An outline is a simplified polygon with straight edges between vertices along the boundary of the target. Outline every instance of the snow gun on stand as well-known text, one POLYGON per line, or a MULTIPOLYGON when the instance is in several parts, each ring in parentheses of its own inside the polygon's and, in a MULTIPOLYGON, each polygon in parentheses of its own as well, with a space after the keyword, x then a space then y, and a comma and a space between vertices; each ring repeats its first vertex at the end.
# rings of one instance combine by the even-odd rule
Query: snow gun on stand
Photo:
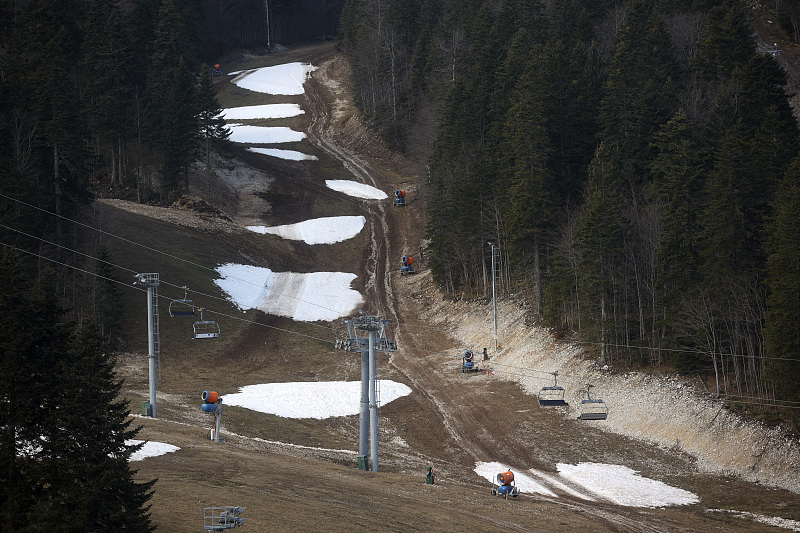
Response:
POLYGON ((512 497, 515 498, 519 495, 519 490, 515 485, 513 473, 509 469, 507 472, 497 473, 496 482, 493 482, 492 493, 493 496, 500 495, 504 498, 512 497))
POLYGON ((462 364, 461 369, 462 373, 469 372, 476 372, 481 370, 475 361, 473 352, 470 350, 466 350, 462 356, 462 364))
POLYGON ((411 275, 416 273, 413 267, 414 259, 410 256, 403 256, 401 271, 401 276, 407 274, 411 275))
POLYGON ((221 425, 221 418, 223 410, 222 405, 222 399, 216 391, 207 391, 202 392, 202 399, 204 403, 200 406, 203 412, 211 414, 215 416, 215 423, 209 433, 210 440, 220 442, 225 442, 225 439, 220 438, 219 434, 221 425))
POLYGON ((405 196, 406 196, 406 192, 402 190, 396 190, 395 193, 394 206, 404 206, 406 205, 406 201, 405 196))

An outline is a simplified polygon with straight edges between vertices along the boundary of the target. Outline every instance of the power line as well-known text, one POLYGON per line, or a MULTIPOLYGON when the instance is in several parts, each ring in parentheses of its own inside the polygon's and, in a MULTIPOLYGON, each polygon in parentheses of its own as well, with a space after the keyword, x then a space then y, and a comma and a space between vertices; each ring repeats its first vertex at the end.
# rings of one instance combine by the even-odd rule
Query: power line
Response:
MULTIPOLYGON (((62 219, 120 240, 125 242, 165 256, 218 274, 217 270, 174 255, 160 250, 131 240, 92 226, 46 210, 18 199, 0 193, 0 197, 13 201, 40 211, 49 215, 58 217, 62 219)), ((337 310, 323 306, 318 303, 304 300, 291 294, 285 293, 278 293, 295 299, 300 302, 333 312, 338 312, 337 310)), ((228 278, 246 283, 255 287, 264 288, 246 279, 239 278, 235 276, 228 276, 228 278)), ((5 226, 4 227, 24 234, 24 232, 5 226)), ((203 295, 218 299, 222 298, 204 294, 203 295)), ((25 234, 32 238, 43 240, 31 235, 25 234)), ((313 324, 319 327, 326 327, 318 324, 313 324)), ((61 245, 54 244, 56 247, 61 245)))
MULTIPOLYGON (((53 259, 47 257, 37 253, 22 249, 13 245, 11 245, 0 241, 1 245, 51 262, 69 268, 109 281, 143 292, 147 292, 146 289, 139 288, 121 281, 99 275, 88 270, 53 259)), ((303 337, 327 343, 333 344, 335 341, 328 340, 267 324, 263 324, 225 313, 208 309, 204 307, 203 310, 213 314, 254 325, 260 326, 303 337)), ((172 299, 159 294, 159 298, 172 301, 172 299)))
POLYGON ((712 352, 695 349, 668 348, 664 348, 648 346, 641 346, 598 342, 592 341, 564 340, 556 338, 555 342, 561 343, 582 344, 620 348, 627 349, 638 349, 656 351, 698 354, 712 356, 712 355, 747 358, 756 358, 766 360, 775 360, 800 362, 800 359, 776 357, 751 354, 752 355, 720 352, 712 352))

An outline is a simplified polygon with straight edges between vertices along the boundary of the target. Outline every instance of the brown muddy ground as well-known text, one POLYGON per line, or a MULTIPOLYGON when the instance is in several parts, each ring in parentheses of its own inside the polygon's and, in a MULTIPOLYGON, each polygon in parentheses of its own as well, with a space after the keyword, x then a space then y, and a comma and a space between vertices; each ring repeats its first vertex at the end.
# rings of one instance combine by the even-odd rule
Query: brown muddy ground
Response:
MULTIPOLYGON (((691 457, 606 432, 540 407, 514 383, 486 373, 462 375, 453 363, 463 347, 423 317, 425 306, 440 299, 421 260, 417 277, 399 277, 400 256, 418 251, 425 223, 421 200, 413 195, 421 181, 360 123, 347 92, 347 64, 331 45, 324 44, 243 59, 224 72, 302 60, 318 67, 298 101, 307 113, 292 119, 292 127, 306 131, 310 138, 294 148, 319 156, 317 161, 289 162, 251 154, 238 147, 228 169, 245 164, 256 173, 248 194, 237 194, 227 179, 214 181, 211 203, 238 224, 283 224, 330 214, 363 214, 367 219, 364 235, 343 244, 312 246, 226 229, 227 224, 186 211, 166 210, 180 221, 121 204, 103 203, 102 220, 110 232, 155 242, 179 256, 144 260, 136 249, 121 241, 113 244, 114 257, 129 257, 139 271, 158 271, 195 289, 223 326, 223 337, 207 344, 189 340, 187 325, 162 314, 162 380, 159 386, 159 419, 136 418, 143 428, 138 438, 177 445, 180 451, 134 463, 140 480, 158 478, 150 511, 160 531, 197 531, 202 529, 202 507, 214 505, 246 506, 244 531, 781 531, 779 527, 721 512, 726 509, 800 521, 800 498, 795 494, 698 472, 691 457), (382 407, 379 473, 357 470, 358 417, 293 420, 226 406, 221 444, 207 440, 212 418, 200 412, 200 392, 212 388, 223 394, 236 392, 240 386, 264 382, 359 380, 359 356, 334 349, 333 340, 344 337, 341 323, 305 324, 252 312, 243 314, 220 300, 210 269, 224 261, 248 262, 280 271, 342 270, 359 274, 355 287, 365 295, 364 311, 394 320, 390 333, 398 342, 398 352, 381 355, 381 378, 407 383, 413 393, 382 407), (591 502, 560 490, 555 498, 526 493, 514 501, 490 496, 490 484, 473 473, 476 461, 493 461, 554 474, 557 463, 597 462, 626 465, 643 475, 698 494, 699 504, 658 509, 615 506, 601 498, 591 502), (324 187, 324 179, 351 179, 379 187, 391 196, 383 202, 354 200, 324 187), (397 187, 409 191, 409 206, 393 208, 391 194, 397 187), (423 483, 428 465, 438 474, 435 487, 423 483)), ((133 340, 117 366, 126 383, 124 392, 134 407, 147 397, 146 346, 133 340)), ((250 94, 233 86, 225 76, 215 79, 223 107, 293 100, 250 94)), ((145 338, 143 316, 129 322, 134 339, 145 338)), ((174 287, 164 286, 161 294, 182 296, 174 287)), ((137 292, 128 303, 145 307, 137 292)), ((193 193, 202 197, 206 183, 198 183, 193 193)))

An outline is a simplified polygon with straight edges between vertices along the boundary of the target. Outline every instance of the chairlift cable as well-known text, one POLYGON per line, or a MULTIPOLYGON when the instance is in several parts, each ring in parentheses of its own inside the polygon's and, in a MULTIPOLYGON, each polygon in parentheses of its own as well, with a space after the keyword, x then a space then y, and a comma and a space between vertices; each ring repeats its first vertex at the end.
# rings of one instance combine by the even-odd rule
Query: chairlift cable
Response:
MULTIPOLYGON (((57 243, 52 242, 40 237, 35 236, 18 229, 7 226, 0 223, 0 227, 13 231, 30 238, 38 240, 42 242, 91 259, 100 261, 105 264, 112 266, 131 273, 137 273, 139 272, 105 260, 100 260, 90 255, 57 243)), ((195 294, 214 299, 227 303, 230 301, 225 298, 200 292, 195 292, 195 294)), ((185 286, 180 286, 163 280, 163 277, 160 281, 161 284, 185 290, 185 286)), ((334 328, 320 324, 310 322, 311 325, 335 332, 334 328)), ((302 302, 317 306, 327 310, 334 311, 334 310, 294 297, 296 299, 302 302)), ((247 283, 257 286, 259 286, 248 281, 247 283)), ((281 295, 285 293, 277 293, 277 295, 281 295)))
MULTIPOLYGON (((70 222, 115 238, 133 245, 141 247, 168 257, 218 274, 218 272, 214 269, 154 248, 114 234, 92 226, 46 210, 23 201, 0 193, 0 197, 11 200, 64 220, 70 222)), ((315 306, 328 311, 338 312, 337 310, 326 307, 315 302, 307 301, 292 295, 285 295, 306 304, 315 306)), ((240 281, 263 289, 263 287, 246 279, 240 278, 233 276, 229 276, 229 279, 240 281)), ((19 231, 12 228, 7 228, 15 231, 19 231)), ((39 238, 34 236, 29 236, 33 238, 39 238)), ((216 297, 218 300, 223 298, 216 297)))
MULTIPOLYGON (((76 266, 67 264, 57 260, 49 258, 40 254, 32 252, 0 241, 1 245, 60 265, 69 268, 85 273, 104 280, 116 283, 128 288, 132 288, 147 293, 147 289, 142 288, 114 279, 105 277, 95 273, 76 266)), ((240 317, 204 308, 205 311, 214 314, 253 325, 264 327, 326 343, 335 344, 335 341, 324 339, 271 325, 257 322, 240 317)), ((158 297, 167 300, 171 300, 170 298, 159 294, 158 297)))

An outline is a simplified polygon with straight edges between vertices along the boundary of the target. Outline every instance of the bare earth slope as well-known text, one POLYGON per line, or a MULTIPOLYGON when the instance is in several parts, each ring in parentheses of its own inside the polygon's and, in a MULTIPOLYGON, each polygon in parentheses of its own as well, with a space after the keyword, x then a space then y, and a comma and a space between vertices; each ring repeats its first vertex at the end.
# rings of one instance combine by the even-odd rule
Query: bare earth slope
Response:
MULTIPOLYGON (((399 351, 381 358, 381 377, 408 383, 413 394, 382 407, 379 474, 356 469, 358 417, 323 420, 289 420, 226 406, 222 432, 226 443, 208 441, 209 418, 199 411, 199 392, 211 386, 225 394, 251 383, 359 378, 357 358, 332 348, 332 341, 341 335, 341 324, 304 324, 248 312, 245 323, 222 314, 224 337, 212 345, 169 341, 182 330, 171 321, 162 330, 164 376, 159 389, 159 420, 136 418, 143 427, 140 438, 178 445, 182 450, 136 463, 139 479, 158 478, 151 512, 161 531, 199 531, 204 505, 246 505, 246 531, 575 531, 771 531, 800 530, 800 499, 797 494, 796 443, 747 427, 721 413, 713 419, 699 418, 713 407, 697 403, 682 384, 637 376, 602 374, 573 347, 555 344, 547 332, 527 324, 521 310, 508 300, 501 305, 501 351, 490 351, 489 372, 463 374, 457 370, 457 357, 465 347, 492 346, 491 306, 443 300, 433 287, 423 258, 418 276, 399 276, 399 257, 419 250, 425 216, 415 195, 418 179, 360 123, 348 92, 346 61, 328 44, 244 59, 228 70, 306 60, 317 67, 298 100, 307 113, 291 124, 310 135, 303 148, 320 157, 316 162, 283 162, 237 150, 237 157, 214 183, 213 204, 233 220, 209 226, 208 219, 182 210, 180 222, 118 202, 102 204, 109 228, 174 225, 199 245, 181 253, 211 266, 229 257, 277 269, 305 271, 334 267, 357 273, 365 311, 392 319, 399 351), (589 492, 557 476, 558 465, 583 462, 623 465, 651 478, 697 494, 700 503, 679 507, 647 508, 616 505, 608 494, 589 492), (367 234, 351 243, 311 247, 239 232, 232 227, 253 223, 282 224, 325 214, 364 214, 367 234), (572 407, 564 411, 539 408, 534 395, 555 369, 561 371, 573 406, 583 383, 591 379, 610 405, 608 422, 578 422, 572 407), (527 473, 550 491, 549 495, 530 492, 513 501, 490 496, 490 484, 473 472, 477 462, 496 462, 527 473), (391 192, 399 187, 409 191, 409 206, 397 209, 388 202, 354 201, 324 187, 324 179, 352 179, 391 192), (437 471, 437 485, 424 485, 426 467, 437 471), (246 191, 237 190, 236 182, 247 183, 246 191)), ((133 346, 117 367, 126 380, 125 395, 135 403, 147 398, 145 347, 133 346)), ((266 103, 229 86, 227 76, 217 82, 222 106, 266 103)), ((192 266, 180 274, 200 276, 192 266)))

